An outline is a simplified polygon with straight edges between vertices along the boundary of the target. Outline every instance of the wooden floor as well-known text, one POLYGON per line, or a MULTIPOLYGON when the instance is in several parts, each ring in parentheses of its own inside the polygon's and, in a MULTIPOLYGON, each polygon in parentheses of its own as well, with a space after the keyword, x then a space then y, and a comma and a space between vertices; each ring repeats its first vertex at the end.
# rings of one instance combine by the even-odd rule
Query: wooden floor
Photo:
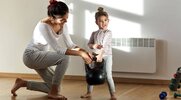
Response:
MULTIPOLYGON (((119 100, 159 100, 159 94, 161 91, 165 91, 169 94, 168 95, 166 100, 175 100, 171 94, 172 93, 169 93, 168 85, 150 85, 136 84, 116 83, 116 95, 118 99, 119 100)), ((86 92, 86 83, 85 81, 69 80, 64 80, 63 83, 62 94, 68 98, 68 100, 109 100, 109 93, 108 89, 107 84, 96 86, 95 86, 92 98, 88 99, 81 99, 80 96, 86 92)), ((26 90, 26 88, 22 88, 17 91, 18 96, 15 98, 13 98, 10 92, 15 80, 15 78, 0 78, 0 100, 48 100, 47 97, 48 96, 44 93, 33 91, 26 90)), ((177 98, 180 99, 181 99, 181 98, 177 98)))

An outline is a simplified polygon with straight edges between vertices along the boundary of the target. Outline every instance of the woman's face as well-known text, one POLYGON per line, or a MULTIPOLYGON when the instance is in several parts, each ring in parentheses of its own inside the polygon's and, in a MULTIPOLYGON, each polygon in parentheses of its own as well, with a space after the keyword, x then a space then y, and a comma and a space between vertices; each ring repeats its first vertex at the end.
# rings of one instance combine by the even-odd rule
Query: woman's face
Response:
POLYGON ((99 29, 101 29, 106 30, 108 26, 109 20, 106 16, 101 16, 97 18, 96 23, 98 25, 99 29))
POLYGON ((55 16, 54 21, 55 19, 55 23, 62 25, 64 25, 67 21, 68 17, 68 13, 67 13, 63 16, 57 16, 59 15, 55 16))

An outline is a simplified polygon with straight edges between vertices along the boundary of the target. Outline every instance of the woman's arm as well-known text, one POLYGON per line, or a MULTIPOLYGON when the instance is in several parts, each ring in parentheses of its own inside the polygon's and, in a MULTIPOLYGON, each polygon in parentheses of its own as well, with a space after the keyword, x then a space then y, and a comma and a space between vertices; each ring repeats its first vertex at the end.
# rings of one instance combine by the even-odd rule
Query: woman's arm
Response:
POLYGON ((65 53, 67 55, 71 55, 78 56, 82 57, 86 64, 87 63, 88 64, 92 62, 92 60, 88 52, 84 51, 76 50, 67 49, 65 53))
POLYGON ((63 30, 61 31, 62 33, 63 39, 65 43, 68 48, 75 48, 76 46, 76 44, 74 44, 68 32, 68 28, 66 24, 63 26, 63 30))

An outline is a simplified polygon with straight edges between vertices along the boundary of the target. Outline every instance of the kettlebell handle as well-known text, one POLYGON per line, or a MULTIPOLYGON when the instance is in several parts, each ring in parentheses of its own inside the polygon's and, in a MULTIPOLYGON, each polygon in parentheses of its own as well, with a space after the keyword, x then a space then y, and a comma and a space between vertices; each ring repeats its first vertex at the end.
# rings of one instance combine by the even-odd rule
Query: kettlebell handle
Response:
MULTIPOLYGON (((97 54, 93 52, 92 51, 93 58, 92 59, 93 61, 97 61, 97 60, 96 56, 99 54, 97 54)), ((91 70, 91 67, 90 69, 89 64, 85 64, 85 67, 86 71, 91 70)))
POLYGON ((93 52, 92 51, 93 58, 92 59, 93 61, 97 61, 97 60, 96 56, 99 54, 97 54, 93 52))

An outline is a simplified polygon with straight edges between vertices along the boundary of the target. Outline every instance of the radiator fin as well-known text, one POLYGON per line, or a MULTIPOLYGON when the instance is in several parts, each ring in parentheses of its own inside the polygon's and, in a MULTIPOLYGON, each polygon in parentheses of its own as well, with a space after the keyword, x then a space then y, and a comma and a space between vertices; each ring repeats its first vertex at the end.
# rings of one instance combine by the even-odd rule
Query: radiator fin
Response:
POLYGON ((156 72, 156 40, 153 38, 114 38, 112 39, 113 53, 113 71, 116 72, 121 72, 145 73, 152 73, 156 72), (125 48, 130 50, 127 51, 124 51, 125 48))
POLYGON ((155 42, 154 44, 155 40, 154 38, 113 38, 112 41, 112 46, 120 46, 135 47, 155 47, 155 42))

